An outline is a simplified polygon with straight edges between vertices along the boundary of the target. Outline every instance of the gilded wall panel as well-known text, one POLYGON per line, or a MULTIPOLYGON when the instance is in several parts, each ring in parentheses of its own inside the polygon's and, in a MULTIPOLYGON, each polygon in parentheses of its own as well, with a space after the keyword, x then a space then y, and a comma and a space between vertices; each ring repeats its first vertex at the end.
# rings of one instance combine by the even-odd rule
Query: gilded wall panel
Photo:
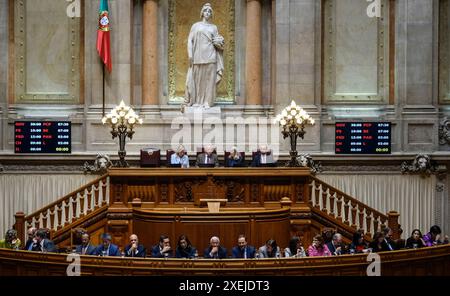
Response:
POLYGON ((203 4, 207 2, 211 3, 213 10, 213 17, 212 21, 218 28, 219 33, 225 38, 224 59, 224 76, 218 87, 217 92, 216 103, 225 104, 233 104, 235 99, 234 94, 234 55, 235 11, 234 0, 212 0, 208 1, 200 0, 169 0, 169 51, 168 55, 169 63, 169 103, 180 103, 184 101, 185 93, 185 84, 188 67, 187 41, 191 26, 196 22, 200 21, 200 12, 203 4))
POLYGON ((328 103, 347 103, 352 102, 375 103, 383 103, 388 101, 389 85, 389 49, 388 4, 386 0, 382 0, 381 17, 369 17, 367 13, 368 2, 359 0, 324 0, 324 8, 324 101, 328 103))
POLYGON ((14 2, 15 7, 14 14, 15 71, 15 102, 20 103, 77 103, 80 95, 80 33, 81 27, 79 18, 71 18, 66 15, 67 2, 58 0, 23 0, 14 2))

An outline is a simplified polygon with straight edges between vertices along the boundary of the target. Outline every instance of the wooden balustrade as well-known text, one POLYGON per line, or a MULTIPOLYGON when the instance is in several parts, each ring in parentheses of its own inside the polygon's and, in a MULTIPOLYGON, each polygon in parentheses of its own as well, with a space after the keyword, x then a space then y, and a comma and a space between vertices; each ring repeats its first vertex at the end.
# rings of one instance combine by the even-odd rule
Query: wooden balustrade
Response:
POLYGON ((25 237, 26 229, 31 227, 40 228, 46 228, 50 229, 51 234, 76 221, 85 215, 85 192, 88 191, 88 211, 91 207, 91 193, 93 190, 96 194, 94 208, 96 209, 108 202, 107 196, 107 192, 109 185, 109 176, 103 176, 74 191, 43 208, 27 216, 21 216, 24 214, 18 213, 15 215, 16 220, 15 227, 18 231, 19 238, 24 241, 25 237), (102 201, 99 200, 99 193, 101 187, 102 201))
POLYGON ((367 238, 372 235, 372 231, 375 232, 387 226, 389 226, 393 231, 393 236, 396 240, 400 237, 401 229, 398 222, 399 214, 395 212, 390 212, 386 215, 381 213, 339 190, 323 182, 315 177, 311 177, 311 182, 310 187, 314 189, 314 198, 310 199, 315 201, 313 206, 329 216, 330 217, 351 227, 356 230, 359 229, 364 229, 367 238), (335 205, 337 208, 337 217, 334 212, 335 205), (344 212, 342 215, 342 208, 344 212))
POLYGON ((292 208, 295 217, 305 217, 305 205, 318 217, 318 221, 329 221, 322 225, 336 224, 349 236, 357 229, 364 229, 367 238, 377 231, 387 226, 393 229, 394 238, 399 238, 401 231, 398 221, 399 213, 391 212, 386 215, 381 213, 339 190, 310 175, 309 170, 284 168, 238 169, 163 169, 111 169, 107 174, 28 216, 16 215, 16 227, 21 229, 23 240, 26 227, 49 228, 52 234, 60 235, 66 231, 67 227, 82 223, 84 217, 91 219, 91 215, 99 210, 118 211, 118 217, 122 217, 124 212, 134 209, 177 208, 200 207, 200 199, 210 198, 227 199, 227 207, 261 208, 270 209, 282 206, 292 208), (284 200, 283 205, 279 203, 284 200), (110 207, 105 206, 109 203, 110 207))

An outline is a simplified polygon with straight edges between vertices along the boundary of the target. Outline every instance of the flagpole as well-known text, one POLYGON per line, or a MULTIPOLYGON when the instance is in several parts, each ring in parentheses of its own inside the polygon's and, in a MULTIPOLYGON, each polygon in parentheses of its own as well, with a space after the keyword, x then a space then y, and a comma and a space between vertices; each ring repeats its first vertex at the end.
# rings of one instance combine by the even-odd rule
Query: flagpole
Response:
POLYGON ((103 82, 102 93, 102 117, 106 116, 105 115, 105 66, 102 62, 102 78, 103 82))

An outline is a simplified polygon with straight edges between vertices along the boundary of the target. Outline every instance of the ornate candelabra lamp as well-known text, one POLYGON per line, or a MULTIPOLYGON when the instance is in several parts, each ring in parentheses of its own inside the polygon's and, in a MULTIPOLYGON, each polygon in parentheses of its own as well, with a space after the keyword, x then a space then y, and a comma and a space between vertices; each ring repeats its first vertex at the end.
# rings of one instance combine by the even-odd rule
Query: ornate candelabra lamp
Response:
POLYGON ((129 165, 125 160, 126 152, 125 147, 126 139, 128 136, 131 140, 134 133, 133 127, 137 124, 142 124, 143 120, 136 114, 132 108, 126 105, 122 100, 120 104, 110 111, 111 112, 101 119, 103 124, 108 123, 111 127, 111 132, 113 140, 114 139, 119 136, 119 149, 118 153, 119 157, 119 161, 115 166, 122 167, 128 167, 129 165))
POLYGON ((296 149, 297 145, 297 138, 304 138, 305 130, 304 131, 305 125, 314 125, 315 123, 314 119, 302 108, 292 101, 290 105, 283 109, 281 113, 277 116, 275 121, 278 122, 283 129, 282 132, 283 138, 286 139, 289 135, 290 139, 291 148, 290 155, 290 160, 286 164, 287 167, 297 167, 301 166, 297 158, 298 154, 296 149))

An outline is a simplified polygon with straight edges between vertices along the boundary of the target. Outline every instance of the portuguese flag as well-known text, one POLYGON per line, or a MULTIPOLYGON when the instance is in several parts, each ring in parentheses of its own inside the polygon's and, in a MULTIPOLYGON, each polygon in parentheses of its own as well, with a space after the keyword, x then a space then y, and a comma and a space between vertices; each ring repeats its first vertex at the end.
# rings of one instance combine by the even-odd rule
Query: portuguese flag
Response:
POLYGON ((99 23, 97 35, 97 50, 100 57, 103 62, 110 73, 112 70, 112 65, 110 45, 110 32, 109 21, 108 0, 100 0, 99 15, 99 23))

